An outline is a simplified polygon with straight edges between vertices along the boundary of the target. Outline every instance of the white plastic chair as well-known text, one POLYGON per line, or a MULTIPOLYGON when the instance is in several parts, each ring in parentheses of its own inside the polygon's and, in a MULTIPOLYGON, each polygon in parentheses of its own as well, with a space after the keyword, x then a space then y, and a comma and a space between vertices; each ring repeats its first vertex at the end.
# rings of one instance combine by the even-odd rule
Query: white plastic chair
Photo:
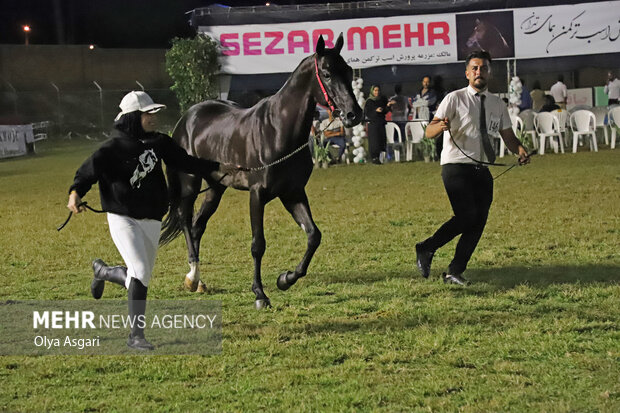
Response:
POLYGON ((428 122, 419 122, 415 121, 413 122, 407 122, 405 129, 407 137, 406 154, 406 161, 413 161, 414 144, 420 144, 424 138, 425 131, 424 126, 428 122), (409 140, 409 136, 411 137, 409 140))
POLYGON ((592 139, 590 146, 590 149, 598 152, 596 136, 596 118, 594 114, 588 110, 579 110, 571 114, 570 121, 570 126, 573 136, 573 153, 577 153, 577 147, 580 134, 581 135, 589 135, 592 139))
POLYGON ((611 130, 611 148, 613 149, 615 148, 616 140, 617 130, 620 126, 620 106, 615 106, 609 110, 608 115, 609 123, 611 130))
POLYGON ((559 130, 558 118, 549 112, 541 112, 535 116, 534 123, 539 139, 539 154, 544 155, 546 137, 550 137, 549 141, 553 148, 555 153, 558 153, 558 145, 560 148, 562 153, 564 153, 564 146, 562 136, 559 130), (553 141, 553 137, 556 137, 558 142, 553 141))
POLYGON ((521 112, 517 115, 523 121, 523 125, 525 129, 525 134, 531 135, 534 149, 538 149, 538 144, 534 122, 534 119, 537 113, 530 109, 521 112))
POLYGON ((556 109, 550 113, 558 119, 559 131, 562 136, 565 145, 567 145, 567 134, 568 136, 567 127, 569 118, 569 114, 567 110, 563 109, 556 109))
POLYGON ((604 136, 604 143, 609 146, 609 138, 607 129, 607 125, 605 122, 606 116, 607 118, 608 111, 607 107, 603 106, 598 106, 593 108, 589 110, 595 115, 596 121, 596 128, 603 128, 604 136))
POLYGON ((392 147, 394 151, 395 162, 400 162, 400 150, 402 146, 402 142, 403 142, 401 133, 400 129, 396 123, 392 122, 387 122, 385 126, 386 129, 387 145, 392 147), (394 137, 395 132, 398 136, 398 143, 395 142, 394 137))
MULTIPOLYGON (((512 129, 516 136, 519 136, 520 132, 524 129, 524 125, 523 121, 520 117, 516 116, 511 116, 512 129)), ((502 158, 504 157, 506 149, 504 141, 500 137, 500 142, 499 157, 502 158)))

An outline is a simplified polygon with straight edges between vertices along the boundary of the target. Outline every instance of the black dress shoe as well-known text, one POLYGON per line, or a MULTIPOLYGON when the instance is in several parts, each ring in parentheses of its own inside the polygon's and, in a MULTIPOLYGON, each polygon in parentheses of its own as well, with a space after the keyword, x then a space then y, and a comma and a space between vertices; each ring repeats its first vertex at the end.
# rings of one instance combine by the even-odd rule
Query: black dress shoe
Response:
POLYGON ((469 282, 459 274, 452 275, 444 273, 443 274, 443 279, 444 283, 449 284, 454 284, 458 285, 465 286, 469 284, 469 282))
POLYGON ((434 255, 434 251, 429 251, 422 249, 419 243, 416 246, 417 262, 417 266, 421 273, 424 278, 428 278, 430 274, 432 260, 434 255))
POLYGON ((143 337, 134 337, 130 334, 128 339, 127 342, 127 346, 131 348, 143 351, 150 350, 154 350, 154 346, 143 337))
POLYGON ((100 278, 100 274, 101 270, 108 266, 101 259, 97 259, 93 261, 92 266, 94 274, 94 277, 91 283, 91 293, 94 299, 100 299, 103 293, 105 285, 105 280, 100 278))

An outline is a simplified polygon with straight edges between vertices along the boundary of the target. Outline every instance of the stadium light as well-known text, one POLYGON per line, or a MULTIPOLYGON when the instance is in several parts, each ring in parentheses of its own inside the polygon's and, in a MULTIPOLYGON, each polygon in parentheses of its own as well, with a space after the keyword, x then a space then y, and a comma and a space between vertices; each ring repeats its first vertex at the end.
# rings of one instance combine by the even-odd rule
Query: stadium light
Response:
POLYGON ((28 37, 30 30, 31 32, 31 27, 28 25, 23 25, 22 28, 24 32, 25 38, 25 45, 29 45, 29 35, 28 37))

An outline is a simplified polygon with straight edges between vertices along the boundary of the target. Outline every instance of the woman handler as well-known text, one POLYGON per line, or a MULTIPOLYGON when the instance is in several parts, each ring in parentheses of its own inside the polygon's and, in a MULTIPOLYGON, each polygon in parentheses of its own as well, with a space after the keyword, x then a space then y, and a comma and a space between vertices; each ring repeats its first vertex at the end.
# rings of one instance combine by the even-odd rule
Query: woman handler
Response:
MULTIPOLYGON (((82 212, 81 200, 94 183, 98 182, 102 208, 107 214, 111 236, 126 265, 111 267, 98 258, 92 263, 94 278, 91 284, 91 293, 96 300, 103 295, 106 280, 123 286, 128 289, 129 315, 135 321, 144 319, 148 286, 156 258, 162 219, 168 209, 168 198, 167 187, 161 164, 162 160, 170 167, 189 173, 206 176, 221 167, 219 163, 190 156, 167 135, 156 132, 156 113, 166 106, 154 103, 149 95, 141 91, 132 91, 124 97, 119 106, 121 111, 115 120, 112 138, 107 141, 86 160, 77 171, 69 195, 68 208, 75 213, 82 212)), ((134 323, 127 343, 129 347, 142 350, 152 350, 153 346, 144 338, 143 323, 134 323)))

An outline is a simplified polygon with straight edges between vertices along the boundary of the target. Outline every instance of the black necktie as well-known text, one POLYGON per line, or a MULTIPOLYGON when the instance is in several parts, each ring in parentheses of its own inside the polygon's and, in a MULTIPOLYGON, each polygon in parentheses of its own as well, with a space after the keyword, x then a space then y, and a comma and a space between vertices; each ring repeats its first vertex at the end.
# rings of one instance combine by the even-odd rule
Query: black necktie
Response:
POLYGON ((489 138, 487 128, 486 121, 485 100, 486 96, 480 93, 478 94, 481 103, 480 110, 480 119, 481 143, 481 147, 486 155, 489 163, 494 163, 496 157, 494 149, 492 144, 489 138))

